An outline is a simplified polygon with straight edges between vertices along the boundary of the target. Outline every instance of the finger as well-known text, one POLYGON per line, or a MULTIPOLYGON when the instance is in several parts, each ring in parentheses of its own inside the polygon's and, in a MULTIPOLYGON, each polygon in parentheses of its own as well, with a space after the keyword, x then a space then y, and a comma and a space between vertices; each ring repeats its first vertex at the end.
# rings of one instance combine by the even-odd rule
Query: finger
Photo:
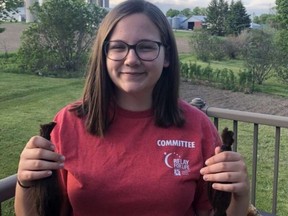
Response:
POLYGON ((64 163, 58 162, 53 162, 42 160, 24 160, 23 162, 19 164, 18 174, 18 178, 20 181, 26 185, 31 185, 31 181, 32 181, 50 176, 52 174, 52 170, 60 169, 64 167, 64 163))
POLYGON ((243 160, 240 154, 236 152, 228 151, 224 151, 226 152, 222 152, 215 155, 205 161, 205 162, 206 165, 210 165, 215 164, 221 162, 231 162, 236 161, 243 160))
POLYGON ((216 147, 214 151, 215 151, 215 155, 219 154, 221 152, 221 148, 219 147, 220 146, 216 147))
POLYGON ((215 164, 210 165, 205 167, 200 170, 200 172, 202 175, 207 174, 213 174, 223 172, 233 172, 238 171, 240 172, 245 170, 245 165, 241 162, 237 161, 235 162, 223 162, 215 164))
POLYGON ((237 183, 243 181, 243 176, 241 172, 221 172, 223 173, 211 174, 205 174, 203 177, 203 178, 205 181, 225 183, 237 183))
POLYGON ((25 160, 21 165, 20 169, 24 171, 26 170, 31 171, 35 171, 52 170, 59 169, 64 167, 64 163, 58 162, 52 162, 44 160, 25 160))
POLYGON ((64 162, 65 158, 64 156, 46 149, 38 148, 34 148, 32 149, 28 149, 22 152, 20 158, 24 160, 38 159, 39 160, 56 161, 64 162))
POLYGON ((33 181, 41 179, 46 178, 52 175, 52 171, 50 170, 45 170, 41 171, 23 171, 17 174, 19 181, 25 185, 33 185, 33 181))
POLYGON ((48 140, 40 136, 33 136, 28 142, 26 145, 26 148, 30 149, 33 148, 41 148, 46 149, 52 151, 56 150, 55 149, 55 146, 48 140))
POLYGON ((213 189, 221 191, 224 191, 239 194, 237 195, 246 194, 248 190, 249 192, 249 186, 248 184, 244 182, 240 182, 240 183, 227 184, 217 183, 213 183, 212 185, 213 189))

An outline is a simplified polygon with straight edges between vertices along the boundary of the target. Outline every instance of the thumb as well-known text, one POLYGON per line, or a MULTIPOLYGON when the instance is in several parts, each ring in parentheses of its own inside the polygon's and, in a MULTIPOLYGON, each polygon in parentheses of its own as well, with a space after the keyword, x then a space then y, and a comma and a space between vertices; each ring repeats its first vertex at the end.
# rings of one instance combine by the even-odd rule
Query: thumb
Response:
POLYGON ((215 155, 220 153, 221 152, 221 148, 219 146, 215 148, 215 155))

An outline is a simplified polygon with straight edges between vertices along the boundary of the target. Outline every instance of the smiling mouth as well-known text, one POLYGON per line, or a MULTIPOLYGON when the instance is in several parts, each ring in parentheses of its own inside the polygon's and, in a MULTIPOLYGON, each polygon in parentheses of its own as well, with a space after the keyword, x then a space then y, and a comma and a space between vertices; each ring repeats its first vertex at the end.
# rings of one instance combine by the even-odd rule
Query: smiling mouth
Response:
POLYGON ((128 75, 142 75, 146 73, 144 72, 121 72, 121 74, 128 75))

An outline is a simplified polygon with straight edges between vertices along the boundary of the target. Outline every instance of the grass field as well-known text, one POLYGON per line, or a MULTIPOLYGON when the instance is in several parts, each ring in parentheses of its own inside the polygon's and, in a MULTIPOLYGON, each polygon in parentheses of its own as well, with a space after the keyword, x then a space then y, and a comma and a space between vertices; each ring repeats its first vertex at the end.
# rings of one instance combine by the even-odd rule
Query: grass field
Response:
POLYGON ((81 96, 81 91, 83 84, 83 80, 71 79, 61 79, 45 78, 36 76, 5 73, 0 73, 0 117, 1 121, 0 134, 0 154, 1 162, 5 157, 5 163, 1 164, 0 178, 10 175, 16 172, 18 158, 20 152, 29 138, 33 135, 38 134, 39 124, 51 121, 56 112, 64 105, 75 100, 81 96))

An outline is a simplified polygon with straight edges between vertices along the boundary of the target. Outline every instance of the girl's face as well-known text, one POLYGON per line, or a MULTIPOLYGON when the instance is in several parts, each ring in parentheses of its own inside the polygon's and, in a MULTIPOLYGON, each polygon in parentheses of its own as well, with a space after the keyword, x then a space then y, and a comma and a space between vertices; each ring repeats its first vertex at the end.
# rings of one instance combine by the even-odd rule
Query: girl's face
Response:
POLYGON ((149 43, 152 41, 161 42, 159 30, 145 14, 138 13, 126 17, 119 21, 112 33, 109 45, 106 49, 106 53, 110 52, 106 58, 106 62, 109 76, 115 85, 117 90, 117 96, 131 95, 145 97, 151 97, 153 88, 160 77, 163 69, 163 67, 168 67, 169 63, 165 58, 165 51, 163 45, 157 45, 157 43, 149 43), (132 45, 138 44, 134 49, 130 48, 126 57, 125 54, 125 49, 128 50, 125 44, 132 45), (159 56, 153 60, 151 60, 157 51, 159 47, 159 56), (119 56, 124 56, 123 60, 119 60, 119 56), (150 61, 146 61, 139 58, 139 56, 150 61), (135 51, 136 49, 138 53, 138 57, 135 51), (109 59, 109 55, 113 60, 109 59))

